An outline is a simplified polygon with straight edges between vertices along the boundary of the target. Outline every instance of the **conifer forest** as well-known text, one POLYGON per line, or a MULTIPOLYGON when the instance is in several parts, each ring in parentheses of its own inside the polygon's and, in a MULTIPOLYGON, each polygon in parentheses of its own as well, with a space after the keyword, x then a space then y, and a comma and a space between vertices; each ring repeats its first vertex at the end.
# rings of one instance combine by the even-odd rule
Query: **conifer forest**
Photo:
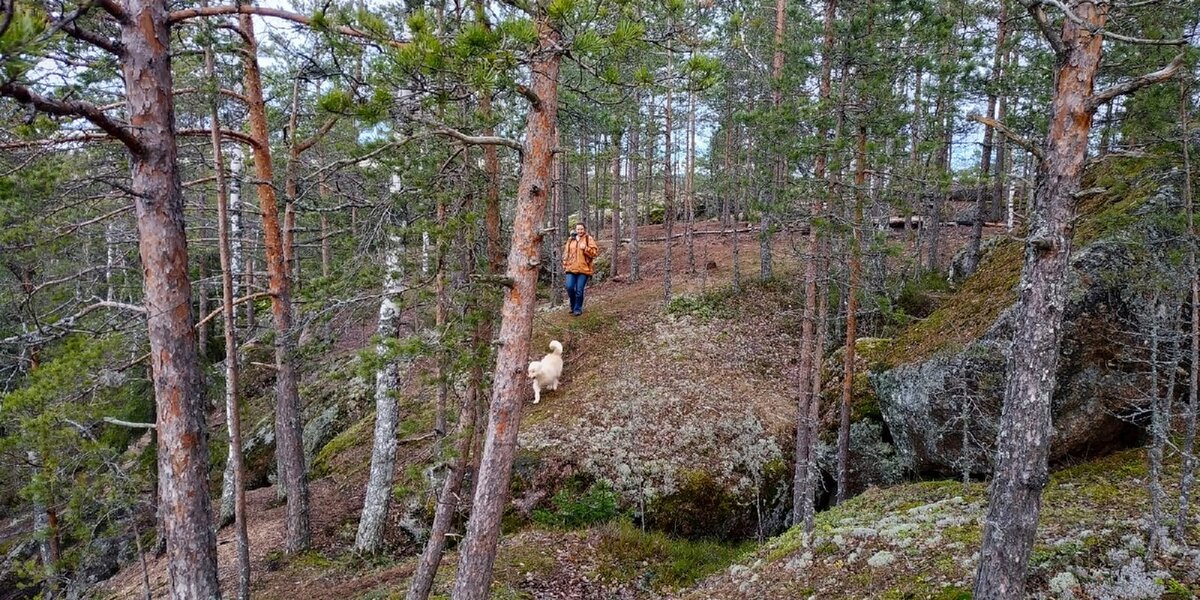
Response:
POLYGON ((1200 414, 1200 245, 1195 212, 1200 176, 1200 0, 0 0, 0 600, 703 599, 1180 599, 1200 597, 1197 419, 1200 414))

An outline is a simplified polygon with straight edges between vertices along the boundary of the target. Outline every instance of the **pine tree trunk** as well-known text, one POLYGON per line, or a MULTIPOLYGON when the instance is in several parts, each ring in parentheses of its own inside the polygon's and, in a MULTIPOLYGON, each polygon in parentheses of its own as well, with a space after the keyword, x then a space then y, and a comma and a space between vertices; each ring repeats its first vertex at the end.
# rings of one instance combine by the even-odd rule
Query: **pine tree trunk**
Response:
POLYGON ((526 124, 527 136, 506 276, 514 283, 505 292, 499 336, 500 344, 495 370, 491 408, 470 519, 460 551, 460 559, 452 597, 456 600, 483 600, 488 598, 500 528, 500 520, 506 505, 523 400, 528 388, 525 375, 530 348, 541 242, 538 230, 546 207, 557 130, 558 76, 561 57, 559 48, 560 36, 543 12, 535 18, 539 36, 539 49, 531 66, 532 90, 538 101, 531 105, 526 124))
POLYGON ((1195 448, 1198 409, 1197 403, 1200 399, 1200 273, 1197 261, 1197 233, 1195 221, 1190 154, 1189 120, 1190 114, 1190 89, 1188 85, 1181 85, 1180 118, 1182 136, 1182 158, 1184 174, 1184 200, 1187 219, 1188 268, 1190 275, 1190 301, 1191 305, 1190 326, 1189 397, 1185 420, 1185 436, 1181 448, 1182 462, 1178 512, 1174 535, 1179 544, 1185 542, 1187 529, 1192 520, 1189 513, 1190 507, 1191 491, 1194 486, 1196 465, 1195 448))
MULTIPOLYGON (((457 440, 455 444, 455 459, 439 494, 429 537, 406 595, 406 600, 426 600, 429 596, 439 567, 454 514, 460 502, 460 493, 465 473, 471 462, 471 451, 479 401, 479 396, 482 392, 482 369, 477 369, 478 373, 473 371, 470 386, 462 404, 458 420, 457 440)), ((475 340, 476 346, 488 343, 477 335, 475 340)))
MULTIPOLYGON (((980 182, 977 191, 975 215, 964 276, 972 274, 977 268, 981 258, 980 253, 983 225, 988 215, 989 185, 994 134, 993 128, 985 126, 980 163, 980 182)), ((1000 79, 1006 41, 1007 21, 1007 1, 1001 1, 997 21, 997 30, 992 68, 989 80, 986 114, 988 118, 996 118, 995 113, 997 106, 997 89, 1000 79)))
MULTIPOLYGON (((829 309, 828 278, 818 279, 817 297, 816 338, 815 352, 812 365, 812 380, 808 419, 810 428, 809 439, 808 465, 812 498, 804 517, 805 532, 811 537, 815 524, 815 500, 818 482, 822 480, 816 449, 819 434, 823 381, 823 364, 829 329, 829 309)), ((830 240, 826 237, 819 239, 819 246, 817 252, 817 270, 824 275, 829 272, 830 240)))
POLYGON ((843 361, 842 393, 837 446, 837 481, 836 502, 840 504, 846 499, 849 482, 849 447, 851 408, 853 399, 853 385, 855 374, 855 353, 856 347, 858 298, 861 275, 863 214, 866 177, 866 124, 860 124, 858 128, 858 140, 856 153, 855 196, 851 226, 852 230, 851 246, 849 250, 849 277, 846 300, 846 331, 843 361))
POLYGON ((619 130, 613 134, 612 141, 613 154, 611 167, 612 171, 611 193, 612 203, 612 251, 610 263, 610 277, 616 277, 619 273, 618 265, 621 234, 621 169, 623 130, 619 130))
MULTIPOLYGON (((664 213, 665 233, 663 269, 663 280, 664 306, 670 302, 672 293, 672 282, 673 232, 675 217, 675 186, 673 166, 673 159, 674 149, 672 144, 673 124, 673 106, 672 101, 674 92, 673 83, 669 83, 665 94, 664 125, 664 213)), ((673 82, 673 58, 668 44, 668 80, 673 82)))
POLYGON ((686 190, 686 212, 685 233, 688 262, 688 269, 690 274, 696 274, 696 267, 694 243, 695 197, 696 127, 696 95, 695 90, 689 89, 688 100, 689 105, 687 153, 687 171, 685 184, 686 190))
MULTIPOLYGON (((1062 25, 1063 54, 1059 56, 1044 157, 1040 165, 1014 319, 1017 324, 1007 368, 1007 383, 997 443, 996 463, 974 592, 978 600, 1024 598, 1025 577, 1040 512, 1041 493, 1048 480, 1048 449, 1053 429, 1050 410, 1059 354, 1066 289, 1063 283, 1070 257, 1072 228, 1094 109, 1090 105, 1094 79, 1100 63, 1102 39, 1068 19, 1062 25)), ((1095 27, 1104 27, 1106 7, 1087 1, 1071 3, 1077 16, 1095 27)))
MULTIPOLYGON (((794 470, 793 507, 792 516, 793 524, 807 523, 815 510, 815 486, 818 475, 815 471, 815 436, 818 423, 811 417, 819 412, 813 405, 819 405, 820 389, 814 387, 813 370, 822 349, 817 346, 816 329, 818 286, 817 278, 821 244, 815 222, 822 211, 823 195, 818 194, 811 202, 808 241, 809 255, 804 268, 804 303, 800 345, 800 360, 797 390, 798 406, 796 425, 796 456, 794 470)), ((836 0, 825 0, 821 73, 819 84, 819 102, 827 107, 831 94, 832 66, 834 39, 834 23, 837 7, 836 0)), ((823 126, 818 132, 818 140, 821 145, 814 158, 814 180, 819 191, 825 189, 828 149, 824 147, 829 132, 823 126)))
POLYGON ((257 188, 262 216, 262 225, 275 334, 277 403, 275 419, 276 457, 279 483, 287 498, 287 551, 292 554, 307 549, 310 543, 308 478, 303 450, 300 402, 292 356, 294 344, 292 325, 291 277, 288 268, 288 244, 281 226, 275 190, 266 111, 257 56, 258 48, 250 14, 241 14, 239 18, 241 33, 247 44, 243 58, 245 86, 251 135, 256 142, 254 148, 257 188))
MULTIPOLYGON (((637 264, 637 246, 639 227, 639 197, 639 186, 640 138, 640 128, 636 121, 631 127, 629 145, 629 151, 627 157, 627 182, 626 189, 628 196, 628 224, 630 244, 628 252, 629 256, 629 279, 631 283, 636 282, 640 273, 637 264)), ((640 92, 635 98, 635 102, 640 114, 641 106, 640 92)))
POLYGON ((121 66, 127 94, 128 117, 142 148, 131 155, 132 187, 139 234, 139 249, 144 271, 144 291, 156 407, 159 514, 165 540, 171 597, 178 600, 208 600, 220 597, 208 480, 207 425, 188 274, 188 254, 184 226, 184 205, 177 159, 167 3, 162 0, 126 0, 127 19, 121 26, 121 40, 125 54, 121 66))

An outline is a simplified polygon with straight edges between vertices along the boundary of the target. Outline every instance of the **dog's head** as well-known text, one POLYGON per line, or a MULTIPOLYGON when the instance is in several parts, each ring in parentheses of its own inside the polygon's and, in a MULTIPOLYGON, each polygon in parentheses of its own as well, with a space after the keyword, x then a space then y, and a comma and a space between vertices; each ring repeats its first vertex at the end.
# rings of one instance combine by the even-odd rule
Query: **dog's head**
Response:
POLYGON ((527 377, 531 379, 536 378, 538 372, 539 362, 535 361, 529 363, 527 370, 527 377))

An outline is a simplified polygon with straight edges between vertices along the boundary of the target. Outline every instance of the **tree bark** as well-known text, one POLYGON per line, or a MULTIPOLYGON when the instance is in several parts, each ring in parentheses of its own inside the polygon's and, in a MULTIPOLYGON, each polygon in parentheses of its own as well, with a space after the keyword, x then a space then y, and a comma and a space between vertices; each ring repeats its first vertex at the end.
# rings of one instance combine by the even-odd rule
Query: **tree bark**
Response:
MULTIPOLYGON (((215 95, 211 101, 212 139, 217 188, 219 255, 222 282, 225 356, 225 402, 226 422, 229 438, 226 473, 231 472, 231 491, 236 537, 238 569, 238 600, 248 600, 250 580, 249 546, 246 522, 243 464, 239 402, 239 371, 234 298, 234 275, 232 260, 228 194, 221 138, 218 101, 215 95)), ((210 47, 205 51, 206 77, 214 82, 214 59, 212 51, 210 47)))
MULTIPOLYGON (((818 296, 818 267, 821 245, 817 227, 810 226, 808 235, 809 255, 804 268, 804 283, 805 295, 801 330, 799 375, 797 389, 796 454, 794 470, 793 509, 792 516, 793 524, 809 523, 815 511, 815 486, 818 475, 815 468, 815 448, 818 419, 814 419, 812 415, 819 415, 820 390, 818 373, 814 381, 813 369, 822 350, 817 344, 816 327, 818 296)), ((837 7, 836 0, 825 0, 821 70, 818 95, 820 104, 827 106, 831 95, 832 67, 834 40, 834 23, 837 7)), ((818 132, 819 147, 814 160, 814 179, 818 192, 812 201, 810 209, 810 222, 815 222, 822 211, 828 157, 825 145, 829 130, 822 126, 818 132)))
MULTIPOLYGON (((987 211, 989 196, 989 181, 993 148, 994 130, 985 126, 980 163, 980 183, 977 191, 975 216, 964 275, 970 275, 975 271, 981 258, 980 254, 983 224, 988 216, 987 211)), ((1007 26, 1007 1, 1001 0, 999 9, 995 47, 987 97, 987 117, 994 118, 997 105, 997 93, 1003 60, 1007 26)))
POLYGON ((612 173, 611 191, 612 205, 612 253, 610 263, 610 277, 616 277, 619 273, 618 265, 621 234, 621 161, 623 134, 623 130, 617 130, 612 137, 613 154, 611 167, 612 173))
MULTIPOLYGON (((399 420, 399 410, 395 394, 399 381, 399 365, 389 355, 387 340, 396 338, 399 333, 401 310, 400 300, 406 289, 403 265, 405 247, 401 234, 392 231, 389 235, 384 260, 385 268, 380 305, 378 313, 376 356, 381 363, 375 374, 375 423, 369 476, 354 547, 358 552, 377 552, 382 544, 386 519, 391 502, 397 446, 396 431, 399 420)), ((392 193, 399 189, 398 178, 393 177, 392 193)))
POLYGON ((560 36, 543 11, 535 17, 540 44, 531 64, 531 90, 537 99, 528 112, 526 123, 527 138, 506 275, 514 284, 505 291, 501 313, 500 344, 493 381, 492 401, 470 519, 460 553, 460 559, 452 597, 456 600, 483 600, 488 598, 502 514, 506 505, 523 400, 527 387, 525 374, 530 348, 541 242, 538 228, 545 212, 556 140, 558 97, 558 74, 561 61, 560 36))
MULTIPOLYGON (((639 178, 640 128, 636 121, 630 128, 629 151, 627 155, 627 184, 625 188, 628 195, 628 205, 629 209, 628 226, 630 239, 629 256, 629 282, 634 282, 638 281, 639 270, 636 265, 636 256, 639 228, 638 210, 639 178)), ((640 93, 635 96, 635 104, 640 115, 641 105, 640 93)))
POLYGON ((1200 399, 1200 273, 1197 262, 1197 240, 1191 170, 1189 126, 1190 114, 1190 86, 1181 84, 1180 121, 1182 132, 1182 158, 1184 174, 1184 196, 1188 236, 1188 267, 1190 275, 1190 299, 1191 303, 1190 332, 1189 400, 1185 420, 1185 435, 1181 449, 1182 463, 1178 513, 1174 534, 1177 542, 1184 543, 1188 525, 1192 521, 1189 513, 1191 491, 1194 485, 1196 464, 1195 447, 1198 408, 1197 403, 1200 399))
POLYGON ((182 188, 178 170, 167 6, 165 0, 126 0, 127 19, 121 24, 121 40, 126 54, 121 64, 126 90, 129 119, 141 148, 132 152, 132 188, 138 224, 140 256, 143 264, 145 299, 157 413, 156 418, 159 512, 165 536, 171 596, 179 600, 208 600, 220 597, 208 480, 208 445, 202 382, 192 310, 182 188))
POLYGON ((863 217, 866 176, 866 145, 867 129, 865 124, 860 123, 858 127, 853 215, 851 224, 852 234, 849 252, 849 277, 846 302, 846 331, 843 364, 842 393, 837 444, 837 481, 836 502, 840 504, 846 499, 849 480, 849 446, 851 409, 853 398, 853 382, 855 374, 855 360, 859 282, 861 278, 863 217))
POLYGON ((695 197, 696 129, 696 91, 689 88, 688 98, 687 161, 687 170, 685 182, 686 213, 685 232, 688 262, 688 270, 690 274, 696 274, 696 267, 694 243, 695 197))
POLYGON ((273 167, 269 141, 267 117, 257 56, 258 49, 251 16, 243 13, 238 16, 242 35, 246 42, 246 50, 243 57, 245 87, 251 135, 257 142, 254 147, 256 186, 259 198, 273 318, 276 331, 275 337, 277 398, 275 424, 278 481, 287 496, 287 552, 294 553, 307 549, 310 543, 308 478, 303 449, 299 393, 291 355, 294 345, 292 326, 291 278, 288 269, 288 248, 280 222, 273 177, 273 167))
POLYGON ((675 187, 674 183, 672 134, 673 124, 673 106, 672 101, 674 92, 673 81, 673 58, 669 42, 667 53, 668 67, 668 85, 665 97, 664 126, 664 218, 666 237, 663 273, 664 306, 671 301, 673 244, 672 237, 675 218, 675 187))
MULTIPOLYGON (((996 463, 974 592, 979 600, 1023 598, 1028 559, 1035 539, 1042 490, 1048 481, 1048 448, 1053 429, 1050 410, 1059 354, 1066 289, 1064 282, 1071 249, 1071 233, 1093 115, 1090 100, 1101 57, 1102 38, 1069 19, 1064 19, 1061 38, 1066 47, 1059 56, 1044 159, 1038 167, 1038 183, 1030 224, 1014 320, 1017 324, 1007 368, 1008 377, 997 444, 996 463)), ((1102 29, 1105 23, 1107 6, 1086 0, 1069 3, 1077 15, 1088 24, 1102 29)))

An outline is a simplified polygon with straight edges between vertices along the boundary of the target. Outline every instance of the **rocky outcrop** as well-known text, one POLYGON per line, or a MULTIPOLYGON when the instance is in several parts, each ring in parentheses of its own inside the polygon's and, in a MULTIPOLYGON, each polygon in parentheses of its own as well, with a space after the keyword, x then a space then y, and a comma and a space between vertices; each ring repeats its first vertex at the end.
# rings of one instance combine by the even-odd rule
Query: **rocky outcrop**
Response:
MULTIPOLYGON (((1173 205, 1175 196, 1166 191, 1121 213, 1120 226, 1096 235, 1076 250, 1066 282, 1068 300, 1064 308, 1064 333, 1052 406, 1055 431, 1050 452, 1052 462, 1108 452, 1136 442, 1138 423, 1149 402, 1146 349, 1150 295, 1140 285, 1148 279, 1146 256, 1147 240, 1161 239, 1161 223, 1152 216, 1173 205)), ((1015 324, 1011 305, 979 336, 871 375, 884 419, 901 456, 913 470, 924 474, 988 473, 1006 384, 1006 368, 1015 324)), ((1006 240, 992 247, 991 255, 1020 241, 1006 240)), ((1115 217, 1111 211, 1092 216, 1097 219, 1115 217)), ((985 262, 981 270, 1002 268, 985 262)), ((951 296, 946 304, 965 300, 951 296)), ((1019 253, 1006 252, 1009 261, 1019 253)), ((936 314, 929 318, 947 318, 936 314)))

